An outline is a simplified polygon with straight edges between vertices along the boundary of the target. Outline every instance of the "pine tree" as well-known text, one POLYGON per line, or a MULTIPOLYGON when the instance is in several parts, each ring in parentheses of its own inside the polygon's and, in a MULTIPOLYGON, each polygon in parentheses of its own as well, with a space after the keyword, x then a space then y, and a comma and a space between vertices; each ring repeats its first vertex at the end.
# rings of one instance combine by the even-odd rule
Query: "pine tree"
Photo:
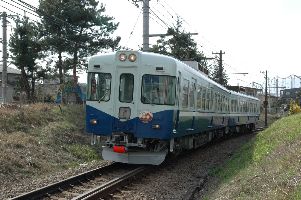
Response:
POLYGON ((20 90, 25 91, 29 100, 34 100, 35 85, 35 81, 45 76, 47 71, 37 64, 36 61, 38 58, 42 58, 44 56, 41 47, 41 43, 40 26, 29 21, 27 17, 22 18, 24 19, 16 19, 16 28, 14 29, 14 33, 10 39, 9 45, 10 47, 10 51, 12 54, 12 63, 21 71, 20 90))

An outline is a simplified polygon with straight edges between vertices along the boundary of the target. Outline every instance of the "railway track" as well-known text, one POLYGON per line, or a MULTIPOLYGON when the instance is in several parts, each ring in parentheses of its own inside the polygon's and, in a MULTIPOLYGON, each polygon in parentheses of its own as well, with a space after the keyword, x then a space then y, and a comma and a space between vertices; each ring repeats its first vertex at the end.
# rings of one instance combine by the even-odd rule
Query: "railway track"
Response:
POLYGON ((104 198, 119 188, 126 185, 134 178, 138 175, 145 171, 148 167, 145 166, 129 165, 117 163, 113 163, 113 164, 93 170, 80 174, 50 185, 43 187, 16 197, 12 198, 12 200, 30 200, 41 199, 45 200, 52 199, 65 199, 84 200, 97 199, 104 198))

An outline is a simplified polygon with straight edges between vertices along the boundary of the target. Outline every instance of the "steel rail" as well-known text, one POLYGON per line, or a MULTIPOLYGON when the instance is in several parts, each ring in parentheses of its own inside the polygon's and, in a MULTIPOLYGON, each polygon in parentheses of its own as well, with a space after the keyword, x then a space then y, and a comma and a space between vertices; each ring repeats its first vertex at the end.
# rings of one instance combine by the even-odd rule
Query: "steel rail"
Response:
POLYGON ((73 185, 80 182, 80 181, 87 180, 90 178, 97 176, 102 173, 113 168, 117 167, 120 163, 113 163, 113 164, 105 166, 86 172, 80 174, 55 183, 49 185, 21 195, 10 199, 13 200, 20 200, 37 199, 62 190, 65 188, 69 188, 73 185))
POLYGON ((92 200, 101 198, 106 196, 115 191, 116 189, 121 187, 125 185, 136 176, 141 173, 145 171, 148 168, 146 167, 140 167, 138 168, 133 170, 125 174, 120 177, 114 179, 104 184, 85 193, 79 196, 72 199, 73 200, 92 200))

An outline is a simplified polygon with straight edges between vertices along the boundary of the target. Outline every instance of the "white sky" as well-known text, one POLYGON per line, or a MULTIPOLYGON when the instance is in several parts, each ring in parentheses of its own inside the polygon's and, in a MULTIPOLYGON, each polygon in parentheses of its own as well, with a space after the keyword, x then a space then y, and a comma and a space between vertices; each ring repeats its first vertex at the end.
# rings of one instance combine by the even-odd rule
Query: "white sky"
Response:
MULTIPOLYGON (((301 76, 301 7, 301 0, 203 0, 199 1, 191 0, 151 0, 150 5, 151 10, 150 29, 150 33, 166 33, 167 26, 172 26, 175 22, 177 14, 181 17, 186 32, 196 32, 199 34, 193 37, 198 44, 200 50, 204 52, 207 57, 212 57, 212 51, 217 52, 222 49, 225 53, 223 57, 226 71, 230 78, 230 84, 234 85, 238 85, 250 86, 253 81, 263 84, 264 80, 264 76, 260 71, 268 70, 268 75, 271 80, 272 87, 276 77, 283 78, 293 74, 301 76), (250 73, 247 75, 236 75, 232 73, 250 73)), ((142 47, 142 4, 140 3, 140 9, 134 6, 131 0, 98 0, 106 5, 106 14, 115 17, 115 22, 120 22, 116 35, 122 36, 121 45, 136 49, 142 47)), ((287 86, 291 86, 289 80, 291 79, 279 79, 280 86, 286 82, 287 86)), ((38 0, 29 0, 28 2, 35 6, 38 6, 38 0)), ((300 79, 295 78, 296 82, 293 86, 300 87, 300 79)), ((149 43, 154 44, 157 38, 153 38, 149 43)), ((0 4, 7 5, 1 0, 0 4)), ((0 6, 0 11, 5 10, 0 6)), ((20 10, 18 13, 24 13, 20 10)), ((85 80, 84 76, 81 80, 85 80)))

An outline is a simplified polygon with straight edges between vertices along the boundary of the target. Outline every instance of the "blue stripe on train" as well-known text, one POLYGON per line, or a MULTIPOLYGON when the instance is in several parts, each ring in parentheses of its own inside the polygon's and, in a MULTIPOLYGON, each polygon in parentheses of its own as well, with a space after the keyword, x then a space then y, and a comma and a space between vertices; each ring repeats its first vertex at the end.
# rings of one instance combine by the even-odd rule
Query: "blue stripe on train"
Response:
POLYGON ((127 121, 120 121, 119 119, 105 113, 90 106, 86 106, 86 132, 91 133, 98 135, 103 135, 108 136, 112 134, 112 132, 118 132, 133 133, 134 136, 140 138, 148 138, 169 139, 172 137, 173 121, 172 122, 174 112, 173 110, 169 110, 153 113, 153 120, 148 123, 144 123, 140 121, 138 117, 127 121), (91 119, 96 119, 98 123, 95 125, 91 125, 90 122, 91 119), (154 129, 152 125, 158 125, 161 127, 158 129, 154 129))
POLYGON ((215 116, 215 117, 210 116, 196 117, 189 116, 185 117, 179 117, 179 111, 175 111, 171 110, 163 111, 157 113, 153 113, 153 120, 148 123, 144 123, 140 121, 137 117, 133 119, 124 122, 119 120, 119 119, 111 116, 90 106, 86 106, 86 129, 88 133, 92 133, 98 135, 110 136, 113 132, 119 132, 132 133, 135 137, 142 138, 170 139, 173 137, 180 137, 186 135, 198 133, 218 128, 222 128, 224 126, 228 126, 233 127, 239 124, 252 123, 256 123, 256 117, 248 117, 246 116, 242 117, 234 116, 230 118, 228 117, 215 116), (175 135, 173 132, 173 117, 174 113, 177 120, 175 125, 176 131, 175 135), (99 123, 96 125, 91 125, 90 122, 91 119, 96 119, 99 123), (154 129, 152 125, 158 125, 161 127, 158 129, 154 129))

